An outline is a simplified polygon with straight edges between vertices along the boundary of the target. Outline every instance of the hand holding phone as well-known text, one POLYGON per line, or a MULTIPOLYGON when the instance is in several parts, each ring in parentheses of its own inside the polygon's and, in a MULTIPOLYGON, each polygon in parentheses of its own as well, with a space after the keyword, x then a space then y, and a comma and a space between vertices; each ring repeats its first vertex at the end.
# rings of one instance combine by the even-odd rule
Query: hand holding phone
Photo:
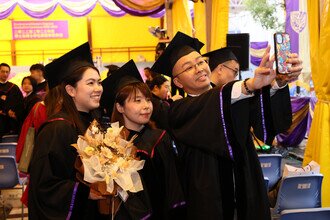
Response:
POLYGON ((286 62, 289 57, 291 50, 290 38, 288 34, 286 33, 275 33, 274 36, 274 41, 275 47, 274 45, 275 50, 276 70, 278 74, 287 74, 289 73, 288 68, 292 65, 286 62))

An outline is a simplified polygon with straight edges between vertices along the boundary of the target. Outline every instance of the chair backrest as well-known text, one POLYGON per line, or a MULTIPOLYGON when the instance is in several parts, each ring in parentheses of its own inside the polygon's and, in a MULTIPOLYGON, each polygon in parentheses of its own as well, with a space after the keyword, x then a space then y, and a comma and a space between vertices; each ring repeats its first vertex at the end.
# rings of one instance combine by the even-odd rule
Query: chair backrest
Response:
POLYGON ((282 155, 280 154, 261 154, 259 155, 258 155, 260 163, 263 173, 264 177, 267 177, 269 180, 268 185, 268 189, 272 189, 276 183, 280 180, 282 175, 281 173, 281 169, 282 155))
POLYGON ((14 156, 12 157, 16 158, 16 149, 17 143, 0 143, 0 156, 14 156))
POLYGON ((10 156, 0 156, 0 189, 6 189, 15 187, 16 185, 20 183, 19 177, 17 169, 16 161, 14 157, 10 156))
POLYGON ((293 209, 312 208, 317 208, 321 207, 321 191, 323 176, 322 174, 314 174, 310 175, 306 175, 292 176, 284 177, 280 186, 277 197, 276 204, 274 208, 274 212, 278 214, 283 210, 293 209))
POLYGON ((329 220, 330 218, 330 208, 310 208, 308 209, 300 209, 288 210, 284 210, 281 214, 280 220, 329 220))
POLYGON ((1 140, 2 143, 16 142, 17 143, 19 136, 16 134, 12 134, 14 135, 4 135, 1 140))
POLYGON ((269 178, 268 177, 264 177, 264 181, 266 189, 270 188, 269 187, 269 178))

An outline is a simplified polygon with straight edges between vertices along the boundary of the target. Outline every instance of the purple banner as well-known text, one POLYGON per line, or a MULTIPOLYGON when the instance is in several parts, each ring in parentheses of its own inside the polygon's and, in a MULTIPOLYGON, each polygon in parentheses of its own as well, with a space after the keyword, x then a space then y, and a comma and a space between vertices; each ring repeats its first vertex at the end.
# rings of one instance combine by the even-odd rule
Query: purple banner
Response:
POLYGON ((158 12, 164 11, 163 9, 165 8, 165 4, 162 5, 151 10, 138 10, 130 7, 121 2, 122 1, 117 0, 113 0, 114 3, 121 9, 127 13, 128 13, 134 16, 148 16, 158 14, 158 12))
POLYGON ((286 28, 285 28, 287 33, 290 35, 291 43, 291 52, 294 53, 299 53, 299 28, 297 28, 301 22, 301 19, 299 13, 299 0, 286 0, 286 28))
POLYGON ((309 135, 310 124, 311 126, 312 115, 311 111, 314 111, 315 101, 316 103, 316 98, 314 97, 291 97, 292 114, 296 116, 293 120, 292 124, 289 130, 276 136, 277 138, 278 143, 282 146, 289 147, 295 147, 299 145, 301 143, 305 136, 309 135), (306 105, 310 106, 306 110, 306 105))
POLYGON ((259 66, 262 59, 262 57, 268 45, 268 41, 264 41, 260 42, 250 42, 250 61, 253 65, 258 66, 259 66))
POLYGON ((39 20, 41 21, 12 21, 12 39, 15 40, 27 40, 40 39, 53 39, 68 38, 68 22, 66 21, 43 21, 39 20))

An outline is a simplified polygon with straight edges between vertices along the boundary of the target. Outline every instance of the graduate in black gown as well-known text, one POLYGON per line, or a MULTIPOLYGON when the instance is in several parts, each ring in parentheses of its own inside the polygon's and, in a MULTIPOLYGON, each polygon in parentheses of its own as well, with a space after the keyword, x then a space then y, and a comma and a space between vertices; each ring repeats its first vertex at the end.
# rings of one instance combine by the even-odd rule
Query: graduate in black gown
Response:
MULTIPOLYGON (((258 137, 263 137, 262 141, 265 143, 271 144, 274 138, 274 134, 280 133, 282 131, 271 131, 273 127, 282 128, 286 126, 272 126, 272 120, 265 120, 273 117, 268 114, 274 114, 275 117, 282 118, 279 121, 275 119, 275 122, 292 121, 291 116, 290 108, 286 107, 281 109, 282 104, 278 101, 287 99, 289 94, 287 82, 289 80, 282 80, 278 74, 276 80, 273 80, 270 86, 256 91, 254 93, 254 97, 249 99, 250 117, 252 118, 254 133, 258 133, 258 137), (276 116, 278 111, 282 116, 276 116), (269 131, 267 135, 266 129, 269 131), (286 108, 289 111, 285 111, 286 108), (284 117, 287 120, 283 120, 284 117)), ((225 47, 207 53, 202 55, 204 57, 208 57, 208 61, 211 72, 210 78, 212 87, 218 86, 222 86, 230 82, 234 82, 240 72, 240 64, 235 54, 239 52, 239 47, 225 47)))
POLYGON ((46 79, 44 77, 45 72, 45 68, 43 64, 37 63, 38 64, 33 64, 30 68, 31 77, 33 77, 37 82, 36 93, 44 100, 45 97, 48 90, 48 83, 46 79))
POLYGON ((240 69, 240 65, 238 60, 232 50, 232 47, 225 47, 207 53, 202 55, 204 57, 208 57, 208 63, 211 71, 210 78, 212 87, 217 86, 221 86, 227 83, 235 80, 239 73, 240 69))
POLYGON ((167 130, 169 128, 168 123, 168 113, 170 106, 170 102, 166 99, 168 98, 168 94, 170 94, 170 83, 164 76, 160 75, 158 75, 151 81, 149 85, 148 85, 152 93, 152 96, 151 100, 153 105, 153 110, 152 114, 151 119, 155 124, 156 128, 163 129, 167 130))
MULTIPOLYGON (((133 61, 132 60, 111 75, 109 81, 113 82, 112 87, 105 87, 105 92, 115 94, 115 103, 111 121, 114 122, 119 121, 120 125, 125 127, 125 136, 129 139, 137 134, 134 144, 137 148, 137 154, 141 159, 145 160, 145 164, 142 170, 139 172, 143 182, 144 192, 147 196, 151 206, 148 215, 149 219, 180 219, 184 210, 183 208, 185 204, 179 178, 176 171, 175 160, 175 154, 172 147, 172 142, 165 130, 154 129, 148 124, 153 110, 151 99, 151 92, 148 87, 143 81, 133 61)), ((124 205, 132 219, 139 219, 146 216, 134 216, 130 209, 130 205, 125 202, 124 205)))
POLYGON ((47 108, 51 107, 54 108, 47 112, 56 112, 55 114, 51 114, 39 130, 35 143, 35 147, 29 169, 30 173, 30 178, 28 199, 29 211, 29 219, 103 219, 98 213, 97 201, 91 199, 98 199, 97 195, 92 192, 88 186, 76 180, 76 172, 74 165, 77 155, 76 149, 70 145, 77 142, 78 136, 84 133, 93 118, 91 114, 92 110, 99 107, 99 101, 103 90, 100 81, 100 76, 98 70, 94 67, 88 43, 85 43, 46 66, 46 74, 49 84, 50 90, 48 95, 54 97, 46 105, 47 108), (56 98, 52 93, 56 94, 56 98))
MULTIPOLYGON (((170 75, 177 86, 184 89, 188 93, 189 97, 173 102, 169 112, 170 130, 176 140, 181 158, 184 178, 184 186, 187 204, 187 219, 219 219, 228 220, 232 219, 257 220, 270 219, 270 213, 266 190, 260 165, 249 133, 251 125, 255 124, 261 121, 270 121, 264 132, 274 132, 287 129, 291 122, 291 112, 289 96, 277 92, 278 100, 270 104, 269 96, 262 101, 269 104, 261 111, 266 111, 264 120, 250 118, 250 98, 254 96, 255 91, 271 84, 275 77, 275 73, 272 68, 273 60, 269 60, 269 48, 260 66, 256 69, 254 77, 243 82, 239 81, 230 82, 224 86, 211 89, 209 76, 210 70, 208 65, 198 51, 203 45, 198 40, 178 32, 164 52, 155 63, 151 69, 157 72, 170 75), (280 111, 270 112, 273 103, 280 111)), ((295 80, 301 71, 301 62, 295 54, 288 62, 293 63, 290 75, 295 80)))
POLYGON ((37 83, 35 79, 30 76, 27 76, 22 79, 22 89, 26 94, 26 95, 23 99, 23 114, 22 119, 23 123, 25 119, 26 118, 30 111, 37 102, 41 101, 41 97, 36 93, 36 89, 37 83))
POLYGON ((0 137, 5 134, 18 134, 20 130, 20 126, 22 121, 23 105, 23 96, 18 86, 8 81, 7 82, 10 72, 10 66, 5 63, 1 63, 0 66, 0 137))

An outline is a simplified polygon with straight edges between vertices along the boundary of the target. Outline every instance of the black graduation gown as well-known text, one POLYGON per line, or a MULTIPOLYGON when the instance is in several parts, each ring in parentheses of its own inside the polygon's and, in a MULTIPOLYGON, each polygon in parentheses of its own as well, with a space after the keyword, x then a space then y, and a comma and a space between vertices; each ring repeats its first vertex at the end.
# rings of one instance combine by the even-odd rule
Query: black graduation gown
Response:
POLYGON ((44 81, 42 82, 37 85, 36 92, 40 97, 44 100, 45 97, 47 92, 48 86, 48 82, 46 81, 44 81))
MULTIPOLYGON (((78 133, 74 125, 70 121, 66 113, 61 112, 51 117, 40 129, 36 141, 32 159, 30 165, 30 177, 28 201, 29 207, 29 219, 35 220, 36 219, 67 219, 69 215, 71 219, 101 219, 98 213, 97 205, 97 201, 89 200, 89 187, 75 180, 76 172, 74 165, 77 154, 76 149, 70 145, 76 143, 78 138, 78 133), (64 118, 65 120, 56 120, 53 118, 64 118)), ((81 113, 81 118, 86 128, 92 119, 88 113, 81 113)))
MULTIPOLYGON (((251 126, 260 126, 259 119, 255 122, 250 121, 260 117, 257 112, 251 113, 251 105, 257 109, 258 99, 244 99, 231 105, 231 93, 233 81, 223 88, 223 107, 227 133, 233 152, 233 160, 231 159, 225 138, 223 125, 221 121, 220 108, 220 88, 217 87, 197 97, 189 97, 172 103, 169 116, 171 131, 179 146, 185 180, 184 187, 186 193, 187 207, 188 212, 187 219, 232 219, 235 207, 237 211, 237 218, 247 220, 261 220, 270 219, 269 206, 261 168, 249 131, 251 126), (255 113, 255 117, 250 116, 255 113)), ((272 105, 264 109, 265 121, 284 120, 282 125, 279 121, 276 125, 286 127, 289 120, 278 118, 270 111, 272 105)), ((290 103, 286 96, 277 97, 284 103, 290 103)), ((270 103, 270 97, 265 95, 263 102, 270 103)), ((285 107, 291 105, 287 104, 281 107, 286 111, 285 107)), ((272 122, 268 128, 276 124, 272 122)), ((274 105, 277 109, 281 110, 278 106, 274 105)))
POLYGON ((138 148, 137 154, 141 159, 145 160, 145 164, 140 173, 144 185, 144 189, 148 194, 152 209, 151 218, 159 220, 164 219, 180 219, 184 211, 185 201, 183 197, 183 193, 177 172, 175 162, 171 139, 170 138, 165 131, 157 129, 150 129, 149 127, 145 127, 141 132, 130 131, 130 137, 137 133, 138 137, 134 141, 135 146, 138 148))
POLYGON ((10 133, 18 133, 19 131, 20 123, 22 118, 23 108, 23 96, 18 86, 10 82, 5 82, 7 83, 0 83, 0 97, 2 96, 6 96, 6 100, 0 99, 0 109, 2 112, 2 114, 0 114, 0 137, 2 135, 1 134, 10 133), (14 119, 8 116, 8 111, 11 110, 15 112, 17 119, 14 119))
POLYGON ((153 110, 151 118, 151 121, 155 122, 156 127, 160 129, 164 129, 167 130, 169 129, 168 120, 168 113, 170 106, 170 104, 166 101, 161 100, 160 98, 153 94, 151 99, 153 106, 153 110))
POLYGON ((41 97, 34 92, 29 95, 25 97, 24 96, 23 103, 24 108, 22 116, 22 120, 24 123, 25 118, 26 118, 30 111, 37 102, 41 101, 41 97))

